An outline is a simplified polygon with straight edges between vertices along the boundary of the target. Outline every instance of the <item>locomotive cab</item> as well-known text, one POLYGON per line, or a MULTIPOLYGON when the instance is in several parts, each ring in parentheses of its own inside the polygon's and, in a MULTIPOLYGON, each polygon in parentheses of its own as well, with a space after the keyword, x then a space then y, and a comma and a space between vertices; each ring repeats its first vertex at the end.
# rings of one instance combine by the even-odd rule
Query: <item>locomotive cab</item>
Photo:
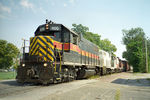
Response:
POLYGON ((33 56, 38 55, 38 53, 35 53, 39 51, 38 49, 42 46, 40 46, 36 48, 35 46, 34 48, 35 42, 34 40, 38 41, 39 38, 39 40, 40 42, 36 44, 40 44, 42 45, 41 41, 42 42, 45 44, 43 48, 45 47, 45 51, 46 53, 49 52, 47 49, 51 48, 51 52, 50 56, 54 59, 51 59, 51 61, 54 61, 55 57, 57 60, 57 56, 58 54, 56 53, 60 52, 62 56, 64 52, 69 52, 71 47, 70 43, 71 44, 78 45, 78 34, 77 34, 68 28, 61 24, 59 24, 53 23, 51 20, 50 22, 46 21, 46 24, 40 25, 35 32, 35 36, 33 37, 31 37, 30 42, 30 52, 29 54, 33 56), (38 38, 38 39, 34 39, 37 38, 38 38))
POLYGON ((53 37, 53 39, 59 42, 69 43, 71 42, 75 44, 77 44, 77 39, 78 41, 77 37, 78 39, 78 34, 77 34, 68 28, 61 24, 56 24, 50 21, 49 23, 42 25, 39 26, 35 32, 35 36, 40 36, 40 35, 44 36, 48 36, 53 37))

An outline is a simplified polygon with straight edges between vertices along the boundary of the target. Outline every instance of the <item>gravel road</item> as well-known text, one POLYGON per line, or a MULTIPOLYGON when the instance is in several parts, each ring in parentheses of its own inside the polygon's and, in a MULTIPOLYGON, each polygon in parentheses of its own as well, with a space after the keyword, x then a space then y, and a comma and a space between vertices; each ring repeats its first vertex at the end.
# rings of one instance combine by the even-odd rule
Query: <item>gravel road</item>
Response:
POLYGON ((76 80, 72 82, 66 83, 56 84, 52 84, 48 86, 35 85, 31 84, 27 84, 23 85, 18 83, 14 80, 0 81, 0 100, 150 100, 150 74, 143 74, 137 73, 139 74, 127 73, 116 73, 118 74, 114 74, 101 77, 96 79, 80 80, 76 80))

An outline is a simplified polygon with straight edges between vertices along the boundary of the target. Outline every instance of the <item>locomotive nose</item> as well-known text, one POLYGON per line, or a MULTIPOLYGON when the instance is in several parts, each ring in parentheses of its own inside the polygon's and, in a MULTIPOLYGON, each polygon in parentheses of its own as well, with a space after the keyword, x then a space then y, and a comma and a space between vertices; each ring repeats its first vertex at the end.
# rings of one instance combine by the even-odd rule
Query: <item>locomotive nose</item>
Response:
POLYGON ((54 50, 53 39, 49 36, 38 36, 30 38, 30 46, 29 55, 32 56, 37 56, 41 57, 44 61, 54 61, 54 50))

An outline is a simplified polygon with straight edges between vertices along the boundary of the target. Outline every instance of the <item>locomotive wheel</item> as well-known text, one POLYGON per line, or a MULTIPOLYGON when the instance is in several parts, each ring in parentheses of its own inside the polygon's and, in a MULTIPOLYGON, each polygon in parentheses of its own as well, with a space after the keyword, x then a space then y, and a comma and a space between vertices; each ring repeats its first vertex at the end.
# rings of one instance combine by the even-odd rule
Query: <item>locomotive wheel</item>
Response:
POLYGON ((41 70, 39 74, 39 78, 41 82, 41 83, 45 85, 53 82, 53 73, 52 75, 53 70, 49 68, 45 68, 41 69, 41 70))
POLYGON ((42 72, 41 71, 39 77, 43 85, 44 84, 45 85, 49 83, 49 77, 46 73, 42 72))
POLYGON ((66 82, 73 81, 75 78, 76 80, 76 74, 75 69, 71 69, 65 68, 63 69, 62 78, 62 82, 66 82))
POLYGON ((19 83, 24 84, 25 82, 25 80, 21 79, 19 79, 15 80, 19 83))
POLYGON ((96 74, 97 75, 101 76, 101 70, 98 66, 95 70, 96 74))

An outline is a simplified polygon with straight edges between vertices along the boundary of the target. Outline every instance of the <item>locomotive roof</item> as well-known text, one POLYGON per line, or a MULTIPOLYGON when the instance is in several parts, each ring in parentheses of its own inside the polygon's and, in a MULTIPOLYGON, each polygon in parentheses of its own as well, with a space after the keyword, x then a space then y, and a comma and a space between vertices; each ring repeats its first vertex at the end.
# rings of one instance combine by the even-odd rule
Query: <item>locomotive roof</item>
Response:
POLYGON ((77 33, 67 27, 62 24, 59 25, 62 25, 64 27, 68 30, 75 35, 79 36, 77 33))
MULTIPOLYGON (((65 28, 72 33, 77 36, 79 36, 77 33, 67 27, 62 24, 58 24, 54 23, 51 24, 50 22, 49 25, 56 25, 61 26, 65 28)), ((42 24, 44 25, 40 25, 38 28, 46 25, 47 24, 42 24)))

